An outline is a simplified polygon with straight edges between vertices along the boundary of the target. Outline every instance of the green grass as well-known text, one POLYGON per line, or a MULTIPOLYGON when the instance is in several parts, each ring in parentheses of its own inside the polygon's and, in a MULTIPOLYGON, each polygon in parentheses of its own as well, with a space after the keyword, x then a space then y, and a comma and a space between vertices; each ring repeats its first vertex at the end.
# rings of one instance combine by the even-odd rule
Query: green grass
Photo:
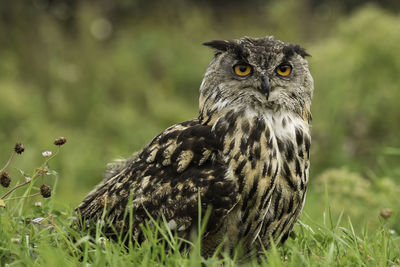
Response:
MULTIPOLYGON (((81 230, 71 226, 76 218, 72 208, 55 203, 52 199, 45 199, 40 207, 31 204, 26 207, 21 215, 18 208, 24 200, 9 201, 7 207, 0 210, 0 264, 12 266, 125 266, 129 264, 135 266, 200 266, 219 266, 223 264, 227 266, 375 266, 400 266, 400 237, 383 219, 378 227, 370 229, 366 226, 356 233, 350 218, 343 218, 342 214, 337 218, 332 218, 327 200, 325 212, 321 215, 323 219, 321 224, 317 223, 306 214, 303 214, 301 219, 294 228, 294 232, 284 246, 277 247, 273 246, 258 263, 255 258, 240 262, 235 255, 231 257, 225 254, 206 259, 200 256, 201 247, 198 241, 190 245, 191 250, 180 251, 180 247, 188 242, 180 240, 164 227, 165 222, 157 223, 152 221, 153 227, 142 227, 147 240, 141 244, 130 242, 126 247, 123 236, 117 241, 109 240, 102 234, 100 224, 96 225, 93 237, 88 235, 88 231, 81 230), (38 223, 34 223, 37 218, 45 218, 38 223)), ((205 223, 199 222, 203 227, 205 223)))

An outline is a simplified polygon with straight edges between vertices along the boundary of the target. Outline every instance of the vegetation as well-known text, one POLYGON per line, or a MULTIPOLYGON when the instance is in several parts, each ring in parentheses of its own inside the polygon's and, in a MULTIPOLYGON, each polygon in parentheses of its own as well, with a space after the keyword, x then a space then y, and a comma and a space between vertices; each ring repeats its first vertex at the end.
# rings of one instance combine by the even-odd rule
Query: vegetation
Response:
MULTIPOLYGON (((87 230, 82 230, 74 226, 77 219, 71 207, 57 205, 41 191, 41 195, 47 199, 24 208, 26 198, 30 193, 31 188, 29 186, 22 198, 15 197, 7 200, 7 207, 2 210, 0 218, 0 262, 2 266, 8 264, 22 266, 122 266, 131 265, 152 266, 156 265, 175 266, 234 266, 238 265, 249 266, 341 266, 345 265, 396 266, 400 264, 400 236, 383 220, 390 219, 392 210, 382 211, 380 224, 372 230, 365 227, 357 234, 349 217, 344 223, 342 214, 337 218, 333 219, 330 212, 327 190, 325 202, 326 206, 323 215, 323 223, 319 224, 314 222, 307 214, 297 224, 294 232, 284 246, 278 248, 274 245, 260 259, 253 258, 242 260, 236 256, 241 252, 235 253, 233 257, 225 254, 220 255, 216 253, 213 257, 206 259, 201 256, 201 230, 197 240, 193 243, 189 243, 191 249, 183 249, 183 245, 189 242, 180 239, 170 231, 166 221, 157 222, 151 219, 153 226, 146 225, 143 229, 146 239, 144 243, 138 244, 132 241, 129 233, 125 236, 120 236, 117 241, 109 240, 102 232, 100 223, 94 226, 93 231, 94 235, 89 235, 87 230)), ((205 222, 199 221, 200 229, 204 229, 205 222)))
POLYGON ((222 9, 208 1, 203 3, 176 1, 176 5, 167 6, 146 4, 141 1, 109 5, 102 2, 96 6, 86 2, 41 1, 37 0, 28 5, 13 0, 0 8, 0 35, 6 38, 0 44, 0 167, 5 165, 16 141, 25 143, 25 153, 16 156, 6 170, 11 180, 9 188, 0 188, 0 197, 38 172, 38 165, 57 172, 37 176, 36 184, 30 183, 10 193, 4 207, 0 207, 0 264, 21 265, 122 265, 128 263, 147 265, 193 265, 202 262, 213 267, 223 262, 231 266, 239 263, 234 259, 201 259, 197 245, 191 252, 179 254, 176 249, 166 252, 162 243, 171 242, 177 247, 180 241, 170 237, 154 242, 154 232, 148 231, 149 242, 128 251, 119 243, 102 238, 100 231, 95 239, 69 227, 74 218, 73 209, 90 189, 100 180, 106 163, 115 158, 124 157, 141 148, 163 129, 175 123, 197 116, 198 88, 212 52, 199 44, 207 40, 273 34, 276 38, 302 44, 312 56, 309 60, 315 82, 313 111, 311 179, 304 213, 295 228, 295 235, 284 246, 268 251, 263 264, 282 265, 352 265, 393 266, 400 265, 400 198, 400 135, 398 100, 400 96, 400 56, 398 52, 400 19, 397 1, 385 1, 391 9, 372 5, 333 5, 326 1, 285 1, 252 1, 253 7, 222 9), (56 150, 49 140, 61 135, 69 139, 60 155, 43 165, 42 152, 56 150), (39 195, 26 197, 38 193, 42 183, 51 185, 51 198, 44 199, 39 195), (28 174, 20 170, 35 170, 28 174))

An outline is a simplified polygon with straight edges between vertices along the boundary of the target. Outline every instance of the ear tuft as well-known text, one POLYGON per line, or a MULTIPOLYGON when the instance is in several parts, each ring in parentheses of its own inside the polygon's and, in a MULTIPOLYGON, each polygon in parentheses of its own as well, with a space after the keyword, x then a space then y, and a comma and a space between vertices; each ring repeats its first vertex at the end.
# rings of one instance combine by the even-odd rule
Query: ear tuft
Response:
POLYGON ((205 42, 203 44, 204 46, 208 46, 220 51, 227 51, 233 48, 231 47, 233 46, 231 42, 223 40, 211 40, 213 41, 205 42))
POLYGON ((307 56, 311 57, 311 55, 306 52, 306 50, 298 45, 295 45, 294 47, 294 51, 298 54, 304 58, 307 56))

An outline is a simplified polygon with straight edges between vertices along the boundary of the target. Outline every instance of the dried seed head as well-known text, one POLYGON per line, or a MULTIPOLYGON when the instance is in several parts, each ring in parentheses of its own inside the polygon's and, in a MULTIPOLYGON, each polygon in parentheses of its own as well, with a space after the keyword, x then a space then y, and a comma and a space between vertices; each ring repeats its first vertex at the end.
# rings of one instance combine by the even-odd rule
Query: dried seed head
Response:
POLYGON ((64 145, 67 141, 68 140, 64 137, 57 137, 54 142, 54 145, 60 146, 64 145))
POLYGON ((0 183, 3 187, 8 188, 11 182, 11 178, 8 172, 3 172, 4 173, 1 173, 0 179, 0 183))
POLYGON ((16 153, 21 154, 22 154, 22 151, 23 153, 25 149, 24 145, 20 142, 17 142, 15 145, 14 150, 16 153))
POLYGON ((380 216, 385 219, 386 219, 390 218, 393 212, 393 210, 389 208, 384 208, 386 209, 382 209, 380 212, 380 216))
POLYGON ((40 187, 40 193, 44 198, 48 198, 51 197, 51 190, 50 186, 46 185, 47 184, 42 184, 40 187))

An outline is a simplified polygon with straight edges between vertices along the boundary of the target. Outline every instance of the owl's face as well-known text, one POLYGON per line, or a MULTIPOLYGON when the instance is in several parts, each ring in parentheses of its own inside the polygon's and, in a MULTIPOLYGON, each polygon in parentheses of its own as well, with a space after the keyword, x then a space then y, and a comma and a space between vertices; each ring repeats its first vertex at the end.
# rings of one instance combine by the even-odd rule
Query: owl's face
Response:
POLYGON ((212 41, 204 44, 216 49, 215 56, 207 70, 200 89, 200 110, 217 110, 229 106, 236 106, 252 108, 258 111, 286 109, 302 114, 304 109, 310 109, 313 90, 313 81, 305 57, 309 55, 299 46, 273 39, 272 37, 256 38, 246 38, 230 41, 212 41))

